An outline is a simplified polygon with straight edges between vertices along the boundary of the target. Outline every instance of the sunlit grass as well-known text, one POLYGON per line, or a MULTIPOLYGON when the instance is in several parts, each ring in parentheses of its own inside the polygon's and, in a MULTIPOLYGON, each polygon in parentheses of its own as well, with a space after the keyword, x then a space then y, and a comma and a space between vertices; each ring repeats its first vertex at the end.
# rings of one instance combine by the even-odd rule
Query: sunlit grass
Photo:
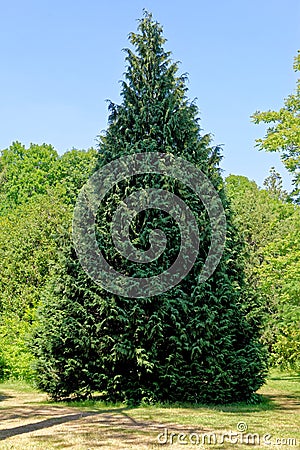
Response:
POLYGON ((256 404, 239 403, 227 405, 160 405, 142 405, 138 407, 129 407, 121 403, 116 404, 106 403, 97 399, 82 401, 75 401, 55 403, 48 400, 46 395, 23 383, 7 382, 0 385, 0 394, 14 397, 0 403, 1 413, 5 414, 5 404, 9 405, 6 416, 13 415, 18 402, 23 398, 24 417, 17 420, 13 418, 9 424, 9 428, 25 423, 30 423, 30 419, 26 414, 26 408, 34 408, 32 420, 37 421, 65 415, 67 420, 61 424, 57 424, 29 433, 25 433, 0 441, 0 449, 55 449, 71 448, 78 449, 98 448, 113 449, 151 449, 166 448, 239 449, 246 449, 250 447, 244 443, 232 443, 196 445, 180 444, 176 441, 179 433, 195 432, 200 434, 209 432, 219 434, 237 431, 238 423, 243 422, 247 427, 246 433, 257 433, 261 440, 260 445, 250 445, 253 449, 264 448, 279 449, 298 448, 300 441, 300 375, 295 373, 284 373, 272 371, 267 382, 259 391, 261 402, 256 404), (174 433, 173 444, 164 446, 157 443, 157 436, 165 430, 174 433), (282 439, 296 438, 296 444, 286 441, 281 445, 275 442, 275 438, 282 439), (68 414, 73 415, 81 412, 84 416, 73 421, 68 421, 68 414), (261 443, 265 434, 270 434, 268 445, 261 443), (43 411, 44 416, 36 416, 39 410, 43 411))

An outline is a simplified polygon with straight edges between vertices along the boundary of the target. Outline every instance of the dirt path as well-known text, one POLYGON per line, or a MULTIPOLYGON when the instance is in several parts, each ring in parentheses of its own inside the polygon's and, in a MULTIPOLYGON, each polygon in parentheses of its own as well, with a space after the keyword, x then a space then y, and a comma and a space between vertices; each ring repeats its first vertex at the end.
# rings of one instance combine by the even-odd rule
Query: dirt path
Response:
MULTIPOLYGON (((0 449, 32 450, 39 449, 99 449, 149 449, 162 448, 157 445, 157 435, 163 431, 164 425, 143 421, 138 422, 130 416, 130 409, 126 408, 103 409, 99 410, 75 408, 43 404, 47 399, 46 394, 19 392, 7 389, 1 392, 0 385, 0 449)), ((172 429, 187 428, 172 425, 172 429)))
MULTIPOLYGON (((165 446, 158 443, 157 438, 167 428, 176 433, 185 432, 209 432, 212 428, 205 428, 204 425, 217 429, 223 429, 224 425, 230 430, 242 419, 247 421, 254 431, 260 431, 262 435, 272 429, 273 436, 280 436, 285 429, 289 436, 294 437, 296 432, 300 409, 299 396, 295 394, 297 386, 290 392, 270 387, 264 389, 264 396, 272 402, 271 407, 252 408, 239 411, 234 408, 230 410, 212 410, 203 408, 196 412, 200 419, 196 430, 188 425, 175 425, 179 414, 186 414, 184 410, 173 410, 168 414, 163 410, 157 410, 121 408, 79 408, 47 403, 47 396, 42 393, 20 390, 12 385, 5 386, 0 384, 0 450, 44 450, 63 449, 86 450, 100 449, 107 450, 117 449, 124 450, 147 450, 169 448, 173 450, 182 449, 182 445, 165 446), (165 423, 166 417, 174 423, 165 423)), ((192 446, 186 445, 184 449, 197 448, 214 448, 211 446, 192 446)), ((195 414, 191 409, 188 413, 188 424, 195 414)), ((223 450, 232 450, 232 447, 222 445, 223 450)), ((276 445, 268 448, 289 448, 276 445)), ((235 445, 236 450, 246 447, 235 445)), ((297 445, 300 441, 300 435, 297 434, 297 445)), ((253 449, 263 448, 255 446, 253 449)))

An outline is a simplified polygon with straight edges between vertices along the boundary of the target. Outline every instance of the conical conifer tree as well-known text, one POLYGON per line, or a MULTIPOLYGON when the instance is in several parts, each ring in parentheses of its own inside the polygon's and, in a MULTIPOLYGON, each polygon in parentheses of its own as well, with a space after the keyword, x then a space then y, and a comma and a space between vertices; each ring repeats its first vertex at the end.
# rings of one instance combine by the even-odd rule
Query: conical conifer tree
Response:
POLYGON ((46 289, 38 327, 33 341, 37 360, 37 378, 39 386, 56 398, 99 390, 107 399, 138 402, 143 399, 149 401, 229 402, 248 399, 263 384, 266 368, 263 351, 256 330, 251 327, 244 316, 245 291, 242 258, 242 243, 231 221, 231 212, 225 196, 219 166, 220 148, 211 146, 210 135, 201 135, 197 106, 187 98, 186 76, 177 76, 178 67, 164 47, 165 41, 161 27, 147 11, 139 22, 138 32, 129 34, 133 49, 126 49, 127 68, 121 91, 122 101, 120 105, 110 103, 109 127, 99 140, 99 169, 122 156, 140 153, 160 152, 183 158, 198 168, 210 179, 221 199, 227 217, 227 234, 223 256, 212 276, 204 282, 199 282, 199 274, 207 257, 211 241, 211 227, 207 212, 195 193, 188 187, 170 177, 157 174, 136 175, 119 183, 108 193, 97 214, 97 234, 99 248, 109 263, 117 270, 133 277, 151 277, 170 267, 178 254, 181 243, 176 221, 164 211, 149 209, 137 215, 130 227, 130 239, 137 249, 146 251, 149 247, 149 235, 153 229, 162 229, 167 237, 167 245, 163 254, 148 264, 137 264, 123 258, 112 242, 110 227, 113 211, 122 200, 131 193, 143 189, 164 189, 177 195, 192 209, 198 225, 200 240, 199 253, 192 270, 180 283, 160 295, 132 298, 110 293, 96 285, 81 267, 71 242, 64 245, 61 263, 55 272, 52 284, 46 289))

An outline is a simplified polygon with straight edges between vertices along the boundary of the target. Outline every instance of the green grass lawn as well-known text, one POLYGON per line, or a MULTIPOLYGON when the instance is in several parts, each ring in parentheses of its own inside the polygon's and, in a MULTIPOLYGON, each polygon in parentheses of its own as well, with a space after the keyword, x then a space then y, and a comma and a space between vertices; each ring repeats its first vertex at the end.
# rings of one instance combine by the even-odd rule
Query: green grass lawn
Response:
POLYGON ((251 448, 292 449, 300 448, 300 375, 272 371, 265 385, 259 392, 262 396, 262 402, 254 405, 242 404, 235 404, 224 406, 210 406, 170 405, 142 406, 129 408, 122 404, 110 405, 97 401, 55 403, 47 401, 45 394, 33 390, 30 386, 18 383, 0 383, 0 449, 61 449, 65 448, 84 449, 156 449, 160 448, 243 449, 251 448))

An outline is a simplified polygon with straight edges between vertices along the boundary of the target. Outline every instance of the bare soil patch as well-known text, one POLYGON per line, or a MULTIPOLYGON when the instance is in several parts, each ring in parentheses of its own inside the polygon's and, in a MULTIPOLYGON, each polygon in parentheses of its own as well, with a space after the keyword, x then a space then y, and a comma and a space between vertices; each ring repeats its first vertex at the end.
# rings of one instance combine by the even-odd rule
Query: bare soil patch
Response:
MULTIPOLYGON (((157 448, 157 436, 167 425, 141 420, 137 420, 130 416, 130 408, 113 408, 89 410, 71 407, 49 405, 41 403, 47 401, 47 396, 42 393, 33 393, 21 392, 6 388, 2 393, 0 384, 0 449, 65 449, 69 448, 76 449, 152 449, 157 448)), ((170 424, 173 430, 187 430, 186 426, 170 424)))
MULTIPOLYGON (((272 434, 272 443, 268 448, 278 450, 292 448, 299 448, 300 436, 299 430, 300 416, 300 400, 299 377, 270 380, 261 390, 266 402, 261 405, 236 405, 224 407, 174 408, 156 408, 100 407, 96 402, 95 407, 89 407, 48 403, 46 394, 33 391, 28 388, 23 389, 14 384, 0 384, 0 450, 41 450, 66 449, 83 450, 104 449, 139 450, 162 449, 166 448, 171 450, 199 448, 210 450, 214 448, 225 450, 247 450, 250 445, 240 444, 234 445, 227 443, 221 445, 181 445, 176 442, 163 445, 158 443, 158 435, 168 429, 176 434, 185 433, 195 433, 224 432, 236 429, 236 424, 242 421, 247 423, 248 431, 258 433, 262 436, 266 433, 272 434), (286 446, 288 437, 294 438, 295 443, 286 446), (278 436, 285 444, 279 445, 275 440, 278 436)), ((255 450, 267 447, 253 444, 251 448, 255 450)))

